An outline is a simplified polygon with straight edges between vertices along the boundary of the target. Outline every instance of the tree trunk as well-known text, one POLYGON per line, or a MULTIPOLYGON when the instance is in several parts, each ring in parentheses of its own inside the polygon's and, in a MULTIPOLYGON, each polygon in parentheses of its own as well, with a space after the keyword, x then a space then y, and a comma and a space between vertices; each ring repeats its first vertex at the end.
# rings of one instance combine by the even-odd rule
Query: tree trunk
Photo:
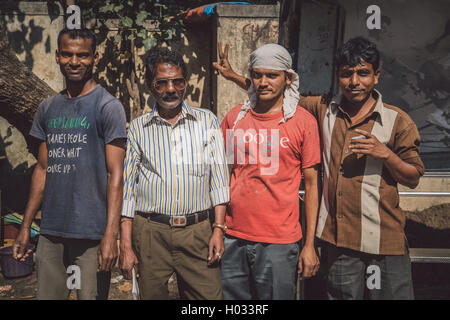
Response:
POLYGON ((34 74, 29 68, 19 61, 15 53, 11 50, 5 28, 0 20, 0 116, 6 119, 23 133, 31 152, 36 155, 37 151, 36 146, 36 142, 30 139, 29 133, 35 112, 40 103, 46 98, 57 93, 34 74))

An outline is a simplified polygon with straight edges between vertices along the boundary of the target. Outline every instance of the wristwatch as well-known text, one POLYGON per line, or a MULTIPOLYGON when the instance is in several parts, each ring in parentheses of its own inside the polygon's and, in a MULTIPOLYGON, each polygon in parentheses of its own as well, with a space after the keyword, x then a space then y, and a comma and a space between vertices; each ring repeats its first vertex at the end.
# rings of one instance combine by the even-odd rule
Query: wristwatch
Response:
POLYGON ((223 232, 225 234, 228 227, 226 227, 228 226, 224 224, 222 225, 223 224, 214 223, 213 226, 213 228, 220 228, 223 232))

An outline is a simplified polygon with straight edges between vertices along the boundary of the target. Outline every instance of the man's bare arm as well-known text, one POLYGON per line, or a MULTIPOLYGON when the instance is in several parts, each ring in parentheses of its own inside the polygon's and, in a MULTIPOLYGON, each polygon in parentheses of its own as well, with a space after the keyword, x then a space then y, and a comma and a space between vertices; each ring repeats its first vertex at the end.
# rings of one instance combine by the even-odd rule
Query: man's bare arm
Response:
POLYGON ((30 238, 30 229, 34 218, 42 202, 46 178, 47 160, 47 146, 45 141, 40 143, 38 155, 38 161, 34 169, 32 177, 29 197, 27 205, 25 210, 23 223, 22 223, 19 234, 15 240, 13 247, 13 257, 16 259, 21 259, 23 262, 31 251, 25 252, 25 250, 30 238))
POLYGON ((125 139, 116 139, 111 143, 106 145, 106 161, 108 174, 107 189, 107 223, 104 235, 100 245, 98 253, 99 263, 99 271, 105 271, 110 270, 116 262, 118 256, 117 241, 117 237, 119 229, 119 223, 121 210, 123 190, 123 167, 125 139))
POLYGON ((133 219, 126 217, 121 217, 120 224, 120 248, 119 267, 121 270, 125 279, 130 280, 132 277, 132 270, 134 267, 137 278, 139 276, 137 267, 138 263, 138 260, 133 250, 132 245, 132 231, 133 219))
POLYGON ((213 62, 213 66, 216 70, 216 74, 219 73, 227 79, 233 82, 245 90, 249 88, 251 83, 250 80, 236 73, 232 68, 229 62, 228 58, 229 44, 226 44, 225 51, 222 51, 222 47, 220 42, 218 42, 218 46, 219 60, 218 62, 213 62))
POLYGON ((304 246, 300 255, 299 262, 299 271, 302 275, 302 279, 311 277, 317 273, 319 266, 319 261, 316 253, 314 241, 318 214, 319 199, 318 194, 318 165, 311 167, 303 170, 305 187, 305 201, 306 223, 306 233, 304 246))
MULTIPOLYGON (((224 250, 224 243, 223 241, 224 231, 217 227, 213 228, 213 232, 209 244, 209 249, 208 264, 212 264, 219 260, 223 256, 224 250)), ((214 207, 215 215, 215 223, 221 225, 225 224, 226 204, 221 204, 214 207)))

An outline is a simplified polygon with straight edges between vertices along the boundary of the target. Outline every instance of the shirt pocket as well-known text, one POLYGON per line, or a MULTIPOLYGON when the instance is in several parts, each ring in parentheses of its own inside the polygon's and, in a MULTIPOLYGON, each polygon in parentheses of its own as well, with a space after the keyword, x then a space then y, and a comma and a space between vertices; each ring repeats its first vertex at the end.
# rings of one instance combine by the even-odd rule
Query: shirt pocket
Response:
POLYGON ((187 172, 188 172, 190 176, 201 177, 203 177, 205 174, 206 168, 205 170, 206 165, 203 163, 194 163, 189 165, 188 164, 188 168, 187 172))

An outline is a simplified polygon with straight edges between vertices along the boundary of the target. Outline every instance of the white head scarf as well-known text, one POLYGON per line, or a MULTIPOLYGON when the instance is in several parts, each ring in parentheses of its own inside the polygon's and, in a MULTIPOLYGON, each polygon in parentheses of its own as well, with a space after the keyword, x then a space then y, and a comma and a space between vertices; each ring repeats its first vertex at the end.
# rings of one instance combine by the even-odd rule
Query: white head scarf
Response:
MULTIPOLYGON (((292 83, 285 88, 282 110, 283 110, 283 117, 280 123, 285 122, 294 115, 299 101, 299 94, 298 90, 299 86, 299 78, 297 73, 291 69, 292 63, 292 59, 288 51, 283 47, 274 43, 264 45, 252 52, 250 56, 250 69, 258 68, 285 71, 291 74, 290 78, 292 83)), ((243 119, 249 110, 255 108, 257 98, 255 89, 252 82, 248 90, 248 98, 244 103, 234 123, 233 128, 239 120, 243 119)))

